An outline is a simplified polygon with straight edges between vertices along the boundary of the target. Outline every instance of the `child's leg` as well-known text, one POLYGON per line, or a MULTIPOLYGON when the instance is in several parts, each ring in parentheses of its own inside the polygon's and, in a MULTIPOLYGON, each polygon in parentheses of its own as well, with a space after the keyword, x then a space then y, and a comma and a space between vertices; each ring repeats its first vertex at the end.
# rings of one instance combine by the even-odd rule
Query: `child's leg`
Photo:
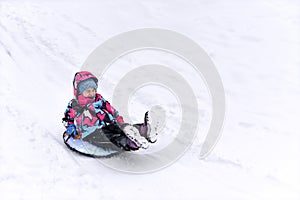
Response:
POLYGON ((134 124, 132 125, 138 129, 141 136, 147 139, 147 141, 151 143, 155 143, 157 140, 157 132, 156 134, 155 130, 152 130, 150 125, 149 122, 146 126, 144 123, 140 123, 138 124, 134 124))
POLYGON ((128 124, 124 124, 120 125, 116 124, 111 124, 107 126, 100 129, 89 135, 82 140, 84 140, 94 145, 114 149, 118 148, 127 151, 133 150, 137 150, 141 147, 144 148, 148 148, 148 143, 146 139, 140 136, 139 132, 138 131, 135 126, 128 124))
POLYGON ((157 127, 153 127, 153 125, 151 129, 151 126, 149 122, 149 112, 147 111, 144 116, 144 123, 142 123, 134 124, 133 126, 137 128, 141 136, 147 139, 148 142, 153 143, 157 141, 157 127))
POLYGON ((126 151, 134 150, 138 150, 139 148, 136 143, 129 139, 119 125, 115 124, 111 124, 103 128, 102 129, 104 134, 107 138, 109 140, 118 147, 126 151))
POLYGON ((122 124, 121 127, 122 130, 127 137, 139 147, 144 148, 142 149, 147 149, 149 146, 149 144, 146 138, 142 136, 141 135, 138 128, 133 125, 129 124, 122 124))
POLYGON ((96 131, 90 134, 84 138, 82 139, 85 141, 89 142, 89 143, 99 147, 111 149, 116 150, 120 150, 120 148, 110 141, 110 140, 105 134, 103 130, 104 129, 97 129, 96 131))
POLYGON ((148 129, 147 125, 146 127, 143 123, 137 123, 139 124, 134 124, 132 125, 138 129, 141 136, 146 137, 147 135, 148 129))

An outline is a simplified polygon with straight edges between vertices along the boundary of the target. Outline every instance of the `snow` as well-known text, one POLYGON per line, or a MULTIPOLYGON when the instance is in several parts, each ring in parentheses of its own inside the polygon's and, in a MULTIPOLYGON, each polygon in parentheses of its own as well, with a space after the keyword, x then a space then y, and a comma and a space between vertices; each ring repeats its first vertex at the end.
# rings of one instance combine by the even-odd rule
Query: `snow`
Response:
MULTIPOLYGON (((1 199, 129 199, 133 198, 152 199, 247 199, 252 200, 278 199, 295 200, 300 199, 300 137, 297 124, 300 112, 300 24, 300 2, 295 0, 265 0, 241 1, 233 0, 147 1, 143 0, 87 1, 7 1, 1 0, 0 5, 0 179, 1 199), (61 123, 62 116, 68 102, 72 97, 72 78, 89 55, 95 48, 108 39, 123 32, 146 27, 162 28, 176 31, 187 36, 204 48, 215 64, 223 81, 226 97, 226 118, 221 138, 212 153, 203 160, 199 159, 199 155, 204 136, 208 129, 211 115, 211 104, 208 93, 200 78, 194 74, 187 64, 172 55, 155 51, 136 52, 120 58, 106 73, 112 76, 103 76, 100 91, 108 101, 112 96, 112 90, 117 84, 125 69, 130 70, 137 66, 154 63, 174 66, 191 84, 197 98, 200 116, 197 138, 189 150, 173 164, 156 172, 137 175, 116 171, 102 164, 101 160, 84 157, 68 150, 60 137, 64 129, 61 123), (117 71, 122 65, 128 67, 117 71)), ((144 110, 160 102, 167 114, 174 114, 166 123, 159 142, 151 151, 161 148, 174 138, 172 121, 180 120, 181 111, 171 93, 157 86, 147 86, 133 95, 129 107, 130 115, 133 121, 141 120, 144 110), (153 94, 150 101, 144 96, 153 94)))

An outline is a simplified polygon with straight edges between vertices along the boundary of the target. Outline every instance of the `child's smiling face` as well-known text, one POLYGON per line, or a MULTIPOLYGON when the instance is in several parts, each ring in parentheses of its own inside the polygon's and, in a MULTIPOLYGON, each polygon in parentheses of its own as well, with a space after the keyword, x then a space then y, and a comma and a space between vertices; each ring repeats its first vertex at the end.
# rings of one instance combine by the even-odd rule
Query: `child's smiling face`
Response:
POLYGON ((89 88, 87 89, 82 93, 84 97, 90 98, 94 98, 96 94, 96 90, 93 88, 89 88))

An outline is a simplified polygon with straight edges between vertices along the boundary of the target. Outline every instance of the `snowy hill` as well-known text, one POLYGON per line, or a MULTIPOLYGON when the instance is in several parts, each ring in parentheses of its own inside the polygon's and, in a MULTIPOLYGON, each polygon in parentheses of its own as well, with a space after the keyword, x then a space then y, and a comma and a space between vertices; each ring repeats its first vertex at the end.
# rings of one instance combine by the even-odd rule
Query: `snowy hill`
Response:
MULTIPOLYGON (((130 199, 134 198, 149 199, 279 199, 300 200, 300 137, 297 124, 300 112, 300 2, 295 0, 282 1, 276 0, 252 1, 222 0, 160 1, 118 0, 110 2, 106 1, 22 1, 1 1, 0 2, 0 189, 1 199, 130 199), (114 36, 124 32, 145 27, 152 27, 172 30, 187 36, 199 44, 208 54, 214 62, 223 82, 226 98, 226 118, 221 138, 211 154, 203 160, 199 158, 202 143, 210 123, 211 113, 211 104, 208 92, 199 76, 195 76, 186 63, 176 57, 162 52, 147 50, 124 56, 114 63, 100 82, 99 92, 110 101, 114 88, 122 77, 125 70, 131 70, 137 66, 151 63, 171 65, 188 80, 196 94, 200 116, 197 137, 190 149, 175 163, 159 171, 137 175, 120 172, 105 166, 100 160, 84 157, 68 150, 62 140, 61 135, 64 130, 61 119, 68 102, 73 96, 72 79, 91 52, 102 43, 114 36)), ((171 93, 156 85, 136 92, 129 103, 129 114, 132 121, 138 122, 149 106, 159 103, 171 116, 166 123, 158 144, 153 146, 152 151, 162 148, 172 139, 177 128, 175 122, 180 119, 181 111, 176 99, 171 93), (152 96, 150 100, 144 96, 152 96)))

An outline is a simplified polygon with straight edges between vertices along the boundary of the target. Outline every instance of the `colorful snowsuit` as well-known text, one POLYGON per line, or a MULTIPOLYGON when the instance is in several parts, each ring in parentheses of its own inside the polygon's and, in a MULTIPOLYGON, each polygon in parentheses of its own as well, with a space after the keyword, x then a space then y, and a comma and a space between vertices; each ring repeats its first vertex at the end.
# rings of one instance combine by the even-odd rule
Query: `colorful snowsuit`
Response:
POLYGON ((125 150, 133 150, 138 149, 136 145, 124 134, 120 127, 124 122, 122 116, 120 116, 117 110, 111 106, 109 102, 104 99, 101 95, 97 93, 94 99, 84 97, 83 95, 78 93, 78 85, 83 81, 91 78, 95 80, 96 84, 98 82, 97 78, 89 72, 84 71, 76 73, 73 81, 74 93, 75 98, 70 101, 64 114, 63 121, 67 122, 67 126, 71 124, 76 124, 77 132, 82 139, 88 140, 92 142, 96 138, 102 137, 103 140, 108 139, 117 146, 125 150))
POLYGON ((78 133, 83 137, 87 136, 90 133, 109 124, 112 124, 117 122, 124 123, 122 116, 119 116, 118 112, 111 106, 109 102, 104 99, 100 94, 96 94, 96 97, 94 101, 89 103, 85 105, 80 105, 77 99, 73 99, 70 101, 64 114, 65 114, 64 120, 68 122, 68 124, 75 124, 78 129, 78 133))

